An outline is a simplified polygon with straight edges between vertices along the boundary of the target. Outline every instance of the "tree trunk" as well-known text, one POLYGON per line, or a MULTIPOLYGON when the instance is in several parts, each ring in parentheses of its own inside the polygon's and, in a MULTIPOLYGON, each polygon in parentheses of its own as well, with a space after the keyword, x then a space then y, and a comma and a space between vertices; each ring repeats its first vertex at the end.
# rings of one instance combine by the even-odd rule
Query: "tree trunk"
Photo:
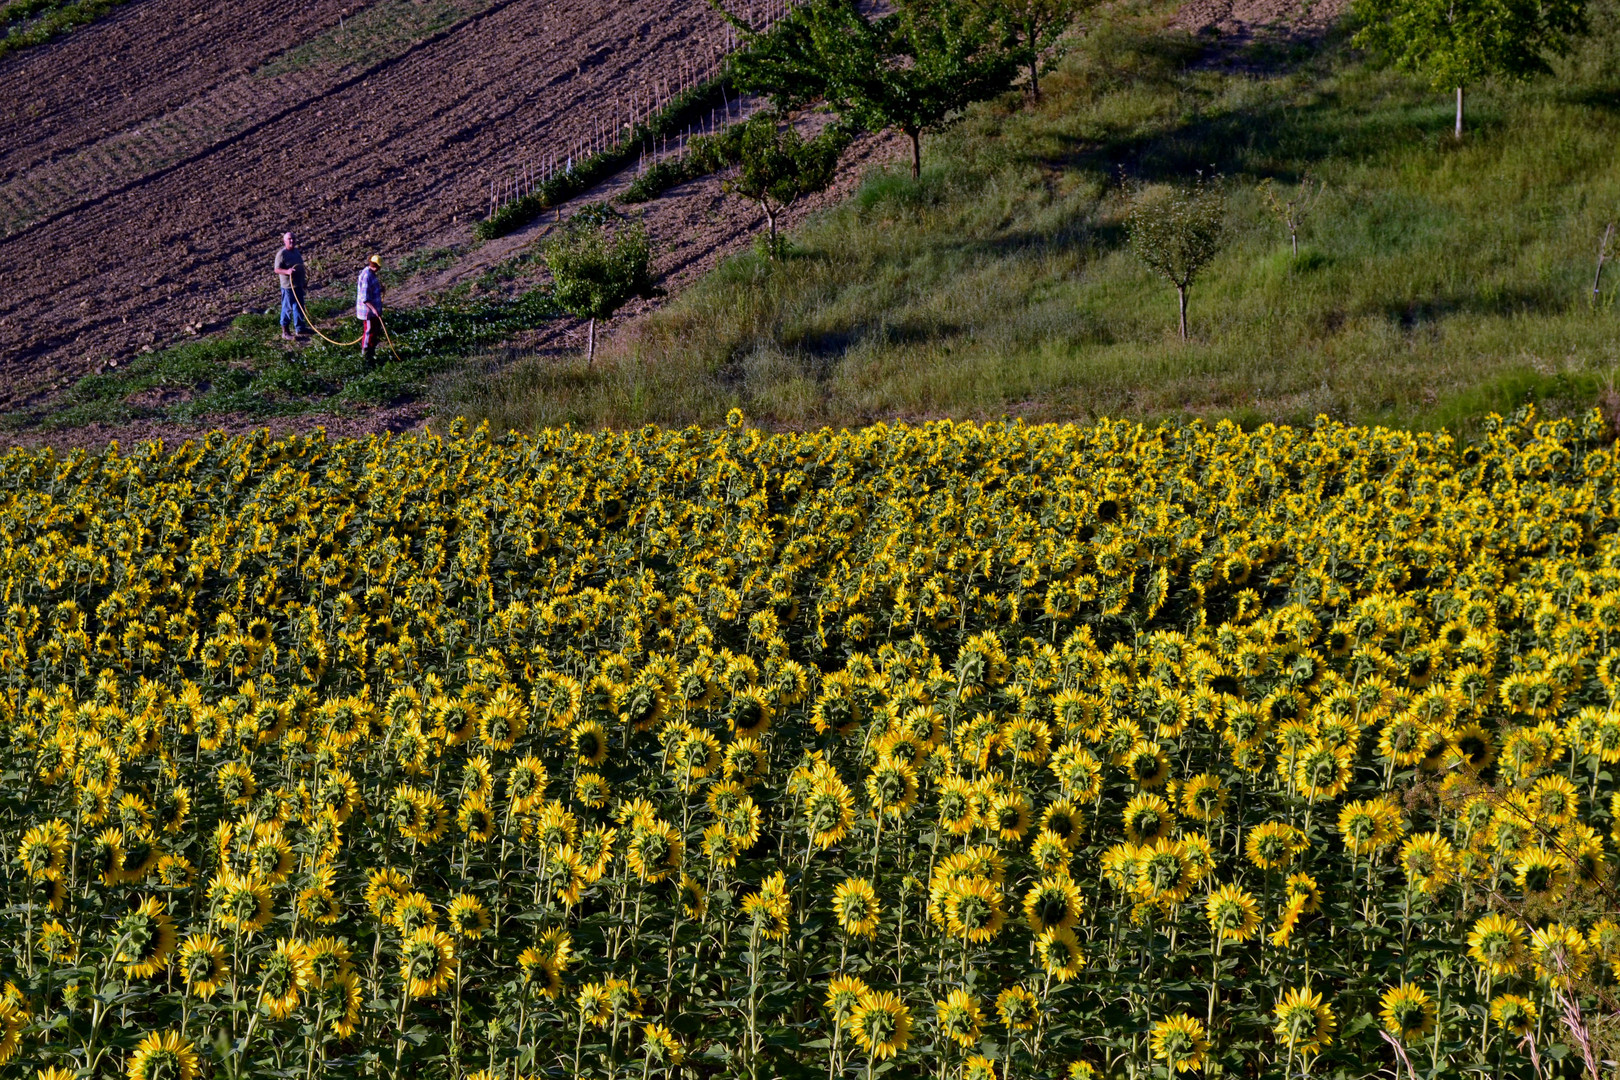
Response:
MULTIPOLYGON (((593 316, 588 322, 587 355, 587 362, 588 366, 592 365, 594 360, 594 329, 596 320, 593 316)), ((1182 335, 1185 336, 1185 330, 1182 335)))
POLYGON ((1455 139, 1460 141, 1463 136, 1463 125, 1464 91, 1462 86, 1457 86, 1456 91, 1456 110, 1454 134, 1455 139))
POLYGON ((767 218, 770 244, 774 256, 776 237, 776 221, 775 214, 771 209, 767 200, 762 198, 760 202, 761 207, 767 218))
POLYGON ((920 179, 920 132, 907 132, 911 141, 912 151, 912 177, 914 181, 920 179))
POLYGON ((1031 81, 1030 83, 1033 100, 1038 103, 1040 100, 1040 93, 1038 81, 1038 58, 1033 55, 1033 47, 1030 65, 1030 71, 1031 81))
POLYGON ((1178 284, 1179 327, 1181 340, 1184 342, 1188 340, 1187 299, 1188 291, 1186 286, 1178 284))

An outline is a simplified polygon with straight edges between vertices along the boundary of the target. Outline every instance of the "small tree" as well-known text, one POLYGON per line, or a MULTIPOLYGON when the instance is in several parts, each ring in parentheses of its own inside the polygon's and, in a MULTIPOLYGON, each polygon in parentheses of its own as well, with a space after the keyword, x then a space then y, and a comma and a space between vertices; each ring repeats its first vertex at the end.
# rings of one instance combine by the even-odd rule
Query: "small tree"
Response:
POLYGON ((749 38, 751 47, 738 57, 734 71, 741 89, 767 94, 782 111, 824 98, 849 125, 868 130, 896 127, 911 140, 913 179, 920 175, 920 135, 938 130, 969 104, 996 96, 1013 84, 1024 56, 1007 10, 1001 4, 970 0, 897 0, 886 14, 873 15, 855 0, 812 0, 792 11, 785 22, 767 34, 754 34, 741 20, 732 20, 749 38))
POLYGON ((542 254, 554 281, 554 298, 563 309, 576 317, 588 319, 587 363, 594 361, 594 335, 596 320, 609 318, 634 297, 650 298, 659 294, 650 271, 650 242, 641 224, 613 228, 612 220, 618 216, 606 208, 588 208, 573 216, 563 228, 543 244, 542 254))
POLYGON ((848 137, 837 124, 830 126, 813 139, 807 140, 775 113, 763 112, 728 130, 717 149, 725 163, 737 166, 735 174, 722 183, 726 191, 757 203, 765 215, 769 233, 769 249, 774 257, 777 250, 777 215, 800 198, 826 189, 835 175, 839 155, 848 143, 848 137))
POLYGON ((1273 179, 1268 177, 1260 184, 1260 193, 1268 208, 1288 232, 1293 256, 1298 257, 1298 234, 1306 219, 1314 209, 1325 188, 1325 182, 1316 181, 1313 189, 1313 179, 1308 171, 1302 175, 1298 189, 1291 198, 1280 194, 1273 179))
POLYGON ((1028 69, 1030 95, 1038 102, 1040 98, 1039 79, 1040 74, 1039 61, 1042 54, 1054 45, 1079 15, 1094 6, 1099 0, 1005 0, 1005 9, 1010 23, 1020 43, 1028 69))
POLYGON ((1357 47, 1369 49, 1399 68, 1428 76, 1434 89, 1456 88, 1455 138, 1462 138, 1464 88, 1490 76, 1523 79, 1550 72, 1547 56, 1566 53, 1570 36, 1585 31, 1585 0, 1354 0, 1353 10, 1361 26, 1352 40, 1357 47))
POLYGON ((1187 296, 1193 281, 1218 253, 1225 238, 1225 197, 1218 181, 1201 176, 1191 188, 1159 186, 1137 192, 1126 223, 1132 249, 1154 271, 1174 286, 1178 297, 1180 337, 1184 342, 1188 337, 1187 296))

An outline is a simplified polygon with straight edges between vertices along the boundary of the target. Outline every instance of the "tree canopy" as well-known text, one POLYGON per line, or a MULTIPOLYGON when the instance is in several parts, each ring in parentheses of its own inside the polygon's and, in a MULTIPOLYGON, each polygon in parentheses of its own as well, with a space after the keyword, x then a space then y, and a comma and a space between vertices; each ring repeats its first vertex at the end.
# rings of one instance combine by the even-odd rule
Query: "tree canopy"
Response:
POLYGON ((640 224, 614 226, 616 215, 610 210, 593 211, 589 206, 543 244, 542 254, 553 279, 553 295, 559 306, 576 317, 588 319, 587 362, 594 360, 594 330, 597 319, 608 319, 633 297, 650 298, 659 294, 652 276, 650 263, 651 249, 646 232, 640 224))
POLYGON ((1352 41, 1399 68, 1428 77, 1435 89, 1455 88, 1457 92, 1455 135, 1460 138, 1463 130, 1463 88, 1489 77, 1525 78, 1550 72, 1549 57, 1567 52, 1570 37, 1585 31, 1585 0, 1354 0, 1353 10, 1360 26, 1352 41))
POLYGON ((1027 54, 1005 4, 950 0, 897 0, 892 10, 878 16, 867 12, 852 0, 810 0, 769 33, 754 36, 750 49, 737 58, 735 76, 741 89, 768 95, 781 111, 824 99, 845 122, 867 130, 898 129, 911 141, 913 177, 920 173, 920 135, 940 129, 967 105, 996 96, 1011 87, 1027 54))

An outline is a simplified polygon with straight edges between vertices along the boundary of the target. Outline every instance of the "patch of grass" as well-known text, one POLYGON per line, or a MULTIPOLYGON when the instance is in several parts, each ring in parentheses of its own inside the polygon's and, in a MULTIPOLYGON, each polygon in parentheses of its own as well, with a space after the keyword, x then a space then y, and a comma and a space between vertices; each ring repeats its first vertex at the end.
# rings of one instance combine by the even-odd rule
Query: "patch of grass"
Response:
POLYGON ((450 268, 468 249, 460 244, 448 247, 434 248, 411 252, 392 265, 384 268, 380 275, 383 284, 388 287, 400 285, 417 274, 450 268))
POLYGON ((735 404, 766 424, 804 426, 939 416, 1060 418, 1205 416, 1308 423, 1314 416, 1467 429, 1481 413, 1531 400, 1578 409, 1609 383, 1616 364, 1616 276, 1589 302, 1597 240, 1620 209, 1620 4, 1605 0, 1592 9, 1593 33, 1549 80, 1474 91, 1466 140, 1450 139, 1451 100, 1404 76, 1370 69, 1336 36, 1315 49, 1211 64, 1206 43, 1162 29, 1162 10, 1117 11, 1091 30, 1047 81, 1039 107, 1014 96, 973 110, 953 131, 925 142, 926 164, 919 182, 897 169, 870 176, 853 198, 795 233, 791 256, 775 262, 750 253, 730 259, 668 306, 615 335, 590 371, 532 361, 499 378, 439 387, 440 407, 504 426, 716 422, 735 404), (1128 202, 1121 180, 1182 183, 1211 168, 1226 179, 1231 242, 1191 291, 1191 343, 1176 341, 1176 294, 1129 252, 1122 226, 1128 202), (1306 173, 1327 182, 1294 258, 1259 192, 1265 178, 1290 193, 1306 173))
POLYGON ((254 72, 256 76, 271 77, 320 65, 342 68, 361 68, 399 53, 419 40, 429 37, 460 20, 475 15, 492 5, 493 0, 384 0, 346 16, 338 25, 283 53, 254 72))
MULTIPOLYGON (((378 366, 367 371, 356 347, 340 348, 318 341, 296 349, 281 341, 278 318, 259 314, 240 315, 225 334, 171 346, 117 368, 84 377, 43 406, 7 418, 10 430, 49 430, 141 420, 201 420, 213 415, 242 414, 261 417, 328 413, 352 407, 394 404, 420 398, 430 381, 470 356, 542 325, 558 315, 546 290, 534 290, 514 299, 495 299, 384 311, 397 354, 385 347, 378 350, 378 366)), ((347 301, 331 297, 307 301, 311 316, 322 324, 349 310, 347 301)))
POLYGON ((89 23, 121 5, 126 0, 12 0, 0 7, 0 59, 27 47, 44 43, 89 23))

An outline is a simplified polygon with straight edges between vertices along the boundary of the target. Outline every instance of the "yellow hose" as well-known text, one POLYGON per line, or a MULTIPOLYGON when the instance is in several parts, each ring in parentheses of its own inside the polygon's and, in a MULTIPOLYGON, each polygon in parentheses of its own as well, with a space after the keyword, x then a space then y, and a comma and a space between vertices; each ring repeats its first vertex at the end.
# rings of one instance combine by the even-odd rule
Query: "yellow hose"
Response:
MULTIPOLYGON (((325 341, 337 347, 347 347, 357 344, 363 340, 363 335, 347 342, 340 342, 330 338, 321 332, 307 312, 295 290, 294 295, 295 302, 303 315, 305 322, 315 334, 325 341)), ((397 361, 403 362, 392 340, 379 309, 378 314, 378 320, 382 328, 386 342, 390 351, 397 361)))
POLYGON ((363 335, 348 342, 339 342, 324 335, 315 324, 299 298, 296 290, 294 290, 294 299, 306 323, 316 335, 334 346, 343 347, 348 347, 361 342, 363 335))

